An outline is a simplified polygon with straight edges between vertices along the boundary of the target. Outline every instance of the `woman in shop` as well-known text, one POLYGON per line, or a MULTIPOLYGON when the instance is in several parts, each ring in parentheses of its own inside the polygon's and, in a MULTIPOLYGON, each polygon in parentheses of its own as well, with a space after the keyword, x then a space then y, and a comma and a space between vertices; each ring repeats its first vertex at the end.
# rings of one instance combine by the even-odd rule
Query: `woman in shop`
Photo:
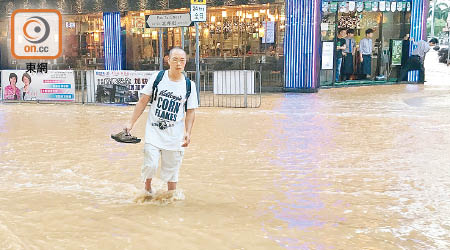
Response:
POLYGON ((28 73, 24 73, 22 77, 22 82, 24 83, 24 87, 21 90, 22 95, 22 100, 26 101, 35 100, 36 100, 36 92, 31 86, 31 77, 28 73))
POLYGON ((17 75, 14 73, 10 73, 9 78, 9 85, 5 87, 4 92, 4 99, 7 100, 20 100, 20 89, 16 86, 17 80, 17 75))
POLYGON ((354 71, 354 63, 353 65, 356 46, 356 42, 354 38, 354 33, 356 32, 352 29, 348 29, 347 32, 347 37, 345 38, 346 42, 346 47, 343 54, 344 59, 342 71, 343 75, 343 80, 345 81, 350 79, 351 75, 353 75, 354 71))

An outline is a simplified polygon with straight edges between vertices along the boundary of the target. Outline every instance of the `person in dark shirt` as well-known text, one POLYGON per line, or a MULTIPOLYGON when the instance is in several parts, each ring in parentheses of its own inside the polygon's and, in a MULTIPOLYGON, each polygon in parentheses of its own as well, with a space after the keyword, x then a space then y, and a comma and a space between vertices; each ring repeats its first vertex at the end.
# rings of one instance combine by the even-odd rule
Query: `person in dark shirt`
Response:
POLYGON ((336 81, 337 83, 340 79, 341 70, 342 66, 343 56, 343 52, 346 48, 346 41, 345 39, 347 35, 347 31, 344 29, 340 29, 338 35, 336 43, 336 81))
POLYGON ((408 34, 406 34, 403 39, 402 44, 402 52, 401 65, 402 69, 406 64, 407 61, 409 57, 410 41, 410 35, 408 34))
POLYGON ((353 29, 348 29, 347 32, 346 44, 346 48, 344 51, 343 56, 343 60, 342 73, 344 80, 349 80, 351 75, 354 73, 354 63, 353 65, 356 46, 356 42, 354 38, 354 33, 355 33, 353 29))

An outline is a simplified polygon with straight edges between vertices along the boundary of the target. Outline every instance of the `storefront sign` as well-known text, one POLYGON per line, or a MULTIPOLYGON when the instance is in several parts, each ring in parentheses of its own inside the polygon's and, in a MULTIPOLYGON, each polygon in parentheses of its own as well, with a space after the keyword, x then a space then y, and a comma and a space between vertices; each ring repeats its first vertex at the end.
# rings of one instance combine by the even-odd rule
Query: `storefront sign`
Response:
POLYGON ((348 13, 348 3, 346 2, 340 2, 339 5, 339 12, 344 13, 348 13))
POLYGON ((129 70, 119 71, 97 70, 93 72, 93 80, 91 77, 87 77, 88 85, 88 95, 94 94, 96 96, 88 96, 88 100, 90 99, 94 99, 98 102, 116 102, 125 103, 138 101, 140 92, 146 85, 152 75, 159 71, 133 71, 129 70), (95 86, 93 91, 90 86, 95 86), (89 84, 89 82, 93 82, 95 84, 89 84))
POLYGON ((390 2, 387 2, 386 5, 386 10, 388 13, 391 9, 391 5, 390 2))
POLYGON ((358 12, 362 12, 364 9, 364 3, 362 2, 357 2, 356 4, 356 8, 358 12))
POLYGON ((396 2, 392 2, 391 5, 391 12, 395 12, 397 9, 397 3, 396 2))
POLYGON ((190 9, 191 17, 191 21, 194 22, 206 22, 206 16, 207 18, 206 9, 207 9, 205 4, 203 5, 195 4, 191 4, 191 11, 190 9))
POLYGON ((373 2, 372 5, 372 11, 376 12, 377 10, 378 12, 378 2, 373 2))
POLYGON ((3 100, 34 101, 75 101, 75 84, 73 71, 69 70, 49 70, 46 74, 42 73, 27 73, 26 70, 1 70, 2 94, 3 100), (16 88, 13 87, 14 83, 15 81, 16 88))
POLYGON ((336 2, 331 2, 330 5, 330 12, 337 12, 338 7, 338 3, 336 2))
POLYGON ((321 68, 324 70, 331 70, 333 69, 334 59, 334 42, 323 42, 322 45, 322 63, 321 68))
POLYGON ((355 1, 351 1, 347 4, 349 4, 349 11, 351 12, 355 11, 356 7, 356 2, 355 1))
POLYGON ((156 15, 147 15, 145 16, 146 24, 146 28, 159 28, 180 27, 186 27, 191 25, 191 20, 189 13, 184 13, 182 14, 178 14, 156 15))
POLYGON ((323 1, 322 2, 322 11, 324 12, 328 12, 329 8, 329 2, 323 1))
POLYGON ((403 3, 401 2, 397 2, 397 11, 399 11, 399 12, 403 10, 403 3))
POLYGON ((372 2, 364 2, 365 10, 367 11, 371 11, 372 9, 372 2))
POLYGON ((392 40, 392 56, 391 60, 392 60, 391 64, 394 65, 401 65, 402 57, 402 49, 403 41, 401 40, 392 40))
POLYGON ((386 1, 380 1, 379 4, 379 10, 384 12, 385 10, 386 12, 386 1))
POLYGON ((262 23, 264 27, 264 35, 262 38, 262 43, 274 43, 275 41, 275 22, 271 21, 265 22, 267 21, 263 21, 262 23))

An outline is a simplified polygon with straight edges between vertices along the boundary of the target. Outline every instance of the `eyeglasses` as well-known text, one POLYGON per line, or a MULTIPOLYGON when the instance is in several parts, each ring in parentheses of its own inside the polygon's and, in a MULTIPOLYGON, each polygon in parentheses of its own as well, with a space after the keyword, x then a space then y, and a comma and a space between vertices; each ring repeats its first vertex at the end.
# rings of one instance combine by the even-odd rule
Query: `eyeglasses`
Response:
POLYGON ((176 63, 181 62, 179 63, 184 63, 187 61, 183 58, 171 58, 172 62, 176 63))

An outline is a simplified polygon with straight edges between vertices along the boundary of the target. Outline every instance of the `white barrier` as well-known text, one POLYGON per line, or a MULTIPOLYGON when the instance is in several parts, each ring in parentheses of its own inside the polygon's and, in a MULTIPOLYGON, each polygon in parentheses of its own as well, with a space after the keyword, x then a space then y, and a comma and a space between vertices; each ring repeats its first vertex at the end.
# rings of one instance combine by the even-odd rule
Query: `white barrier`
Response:
POLYGON ((234 70, 230 71, 214 71, 213 80, 213 90, 214 94, 231 95, 251 94, 255 94, 255 71, 251 70, 234 70))

